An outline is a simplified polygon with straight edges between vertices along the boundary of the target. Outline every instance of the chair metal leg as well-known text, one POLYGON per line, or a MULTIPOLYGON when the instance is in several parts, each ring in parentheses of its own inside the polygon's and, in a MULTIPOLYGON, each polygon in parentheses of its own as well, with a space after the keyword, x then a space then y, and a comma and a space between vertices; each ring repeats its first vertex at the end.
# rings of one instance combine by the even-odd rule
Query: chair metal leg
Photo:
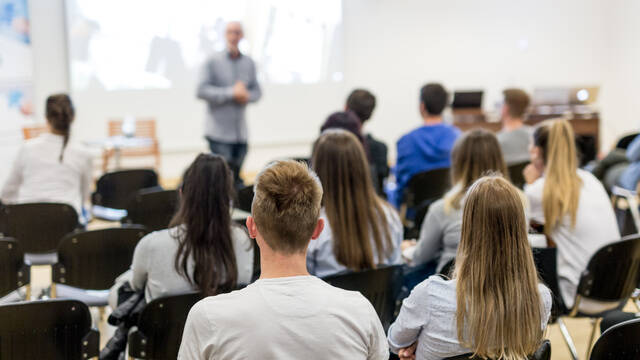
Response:
POLYGON ((573 342, 572 338, 561 317, 560 316, 557 320, 558 325, 562 334, 564 340, 570 352, 571 356, 573 360, 577 360, 579 359, 577 353, 577 351, 573 342))
POLYGON ((56 283, 52 283, 50 289, 50 298, 53 299, 57 298, 57 294, 56 283))
POLYGON ((602 320, 602 318, 598 318, 594 319, 591 319, 592 325, 592 329, 588 344, 587 345, 587 349, 586 358, 587 360, 590 358, 591 350, 592 349, 595 336, 595 334, 602 320))

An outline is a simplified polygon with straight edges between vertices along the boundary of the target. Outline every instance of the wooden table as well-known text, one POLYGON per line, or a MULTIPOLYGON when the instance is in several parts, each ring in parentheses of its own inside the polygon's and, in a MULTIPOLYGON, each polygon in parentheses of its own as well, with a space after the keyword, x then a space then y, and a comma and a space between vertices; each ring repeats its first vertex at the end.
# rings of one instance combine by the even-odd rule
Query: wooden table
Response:
MULTIPOLYGON (((572 125, 576 135, 583 137, 593 137, 595 143, 596 151, 599 151, 599 139, 600 121, 598 112, 591 114, 574 114, 568 117, 568 121, 572 125)), ((499 122, 487 122, 485 114, 476 114, 474 117, 469 114, 465 114, 461 117, 455 113, 453 125, 464 131, 477 128, 482 128, 494 132, 498 132, 503 125, 499 122)), ((533 126, 545 120, 553 118, 563 117, 563 115, 553 114, 539 114, 535 115, 531 115, 525 120, 525 124, 533 126)))

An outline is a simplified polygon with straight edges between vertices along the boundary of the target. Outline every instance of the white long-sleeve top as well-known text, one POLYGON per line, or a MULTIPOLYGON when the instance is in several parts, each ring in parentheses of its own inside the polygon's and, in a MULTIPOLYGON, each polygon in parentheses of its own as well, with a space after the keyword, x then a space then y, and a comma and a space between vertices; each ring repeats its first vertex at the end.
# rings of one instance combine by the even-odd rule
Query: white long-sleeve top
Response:
MULTIPOLYGON (((9 175, 0 195, 4 203, 51 202, 64 203, 73 206, 80 216, 83 203, 88 200, 92 178, 92 156, 90 152, 78 145, 70 144, 65 148, 62 162, 60 162, 60 155, 63 145, 63 136, 47 133, 36 138, 27 140, 20 149, 11 169, 9 175)), ((5 172, 10 170, 7 165, 5 172)))
MULTIPOLYGON (((589 260, 596 251, 607 244, 621 239, 612 205, 602 184, 590 173, 579 169, 577 173, 583 183, 580 193, 575 227, 571 227, 571 218, 567 215, 556 228, 552 231, 551 236, 557 247, 557 268, 560 291, 566 306, 570 308, 573 304, 581 274, 585 270, 589 260)), ((525 193, 528 199, 530 207, 530 219, 540 223, 544 224, 544 213, 542 201, 545 177, 541 177, 532 184, 525 186, 525 193)))

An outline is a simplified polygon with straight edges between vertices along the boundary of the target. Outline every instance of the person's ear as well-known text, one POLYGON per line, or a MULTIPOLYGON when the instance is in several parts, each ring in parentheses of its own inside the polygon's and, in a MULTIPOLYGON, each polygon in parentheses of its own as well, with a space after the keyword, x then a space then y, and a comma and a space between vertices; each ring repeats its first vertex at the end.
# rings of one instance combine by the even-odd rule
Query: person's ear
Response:
POLYGON ((249 216, 246 221, 246 225, 249 233, 250 238, 255 239, 257 238, 258 231, 254 220, 252 216, 249 216))
POLYGON ((312 235, 311 239, 314 240, 318 238, 322 232, 324 228, 324 220, 320 218, 317 223, 312 235))
POLYGON ((422 116, 426 116, 427 112, 426 113, 426 108, 423 102, 421 101, 420 100, 419 109, 420 113, 422 116))

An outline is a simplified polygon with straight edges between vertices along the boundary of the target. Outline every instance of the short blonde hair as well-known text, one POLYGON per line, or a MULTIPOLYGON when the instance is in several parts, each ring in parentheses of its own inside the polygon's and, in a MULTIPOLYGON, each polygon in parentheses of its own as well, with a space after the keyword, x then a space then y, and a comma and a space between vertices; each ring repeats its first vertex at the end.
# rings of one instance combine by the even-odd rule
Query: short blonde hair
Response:
POLYGON ((259 231, 268 245, 276 252, 291 254, 305 251, 315 228, 319 217, 323 192, 321 184, 316 174, 304 163, 289 160, 274 162, 261 171, 256 180, 254 187, 254 197, 252 205, 252 215, 259 231))

